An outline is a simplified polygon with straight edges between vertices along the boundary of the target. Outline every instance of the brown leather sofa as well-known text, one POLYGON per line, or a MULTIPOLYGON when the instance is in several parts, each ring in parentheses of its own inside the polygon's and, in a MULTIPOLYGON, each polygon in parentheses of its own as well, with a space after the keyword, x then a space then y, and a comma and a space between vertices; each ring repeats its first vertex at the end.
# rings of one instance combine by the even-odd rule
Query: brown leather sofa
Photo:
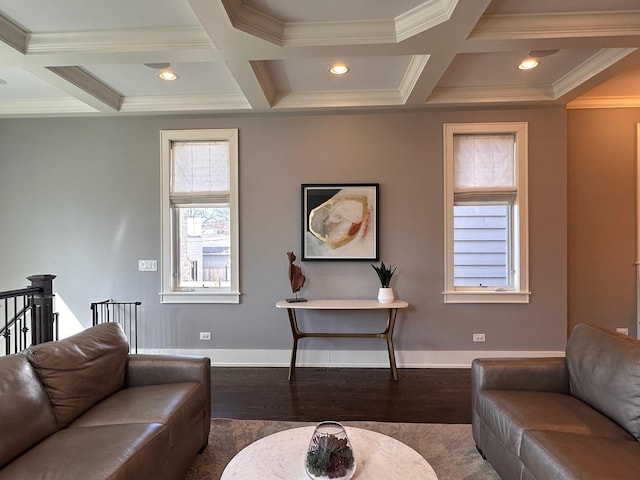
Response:
POLYGON ((32 480, 181 479, 195 457, 207 444, 210 425, 210 359, 203 357, 148 355, 130 355, 126 338, 118 324, 106 323, 88 329, 67 339, 33 346, 21 353, 0 358, 0 480, 32 480))
POLYGON ((592 480, 638 480, 640 476, 640 341, 602 329, 580 324, 575 327, 567 343, 566 356, 561 358, 503 359, 475 359, 472 365, 472 426, 474 439, 479 450, 491 464, 503 480, 565 480, 569 479, 592 480))

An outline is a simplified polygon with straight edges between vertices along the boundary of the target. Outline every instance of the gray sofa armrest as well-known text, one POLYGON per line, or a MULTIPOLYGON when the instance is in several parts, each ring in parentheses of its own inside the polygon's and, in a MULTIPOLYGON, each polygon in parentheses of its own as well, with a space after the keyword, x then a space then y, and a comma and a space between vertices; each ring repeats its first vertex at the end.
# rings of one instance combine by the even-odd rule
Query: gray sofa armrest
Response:
POLYGON ((539 391, 559 393, 569 393, 569 375, 565 357, 548 357, 546 358, 501 358, 475 359, 472 363, 471 381, 472 385, 472 393, 474 397, 480 391, 489 389, 539 391))

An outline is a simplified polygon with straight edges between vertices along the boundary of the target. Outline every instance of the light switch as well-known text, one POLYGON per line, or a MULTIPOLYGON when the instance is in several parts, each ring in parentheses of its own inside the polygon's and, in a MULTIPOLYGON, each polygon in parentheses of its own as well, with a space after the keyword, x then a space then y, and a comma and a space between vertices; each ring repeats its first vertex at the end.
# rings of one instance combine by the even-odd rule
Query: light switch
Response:
POLYGON ((157 260, 139 260, 138 265, 138 270, 141 271, 157 271, 157 260))

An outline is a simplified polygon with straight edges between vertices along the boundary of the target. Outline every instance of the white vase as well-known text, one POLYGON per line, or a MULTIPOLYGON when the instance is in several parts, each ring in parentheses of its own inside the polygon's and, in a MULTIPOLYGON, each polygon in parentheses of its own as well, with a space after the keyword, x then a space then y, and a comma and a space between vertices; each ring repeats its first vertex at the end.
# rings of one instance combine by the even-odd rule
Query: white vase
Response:
POLYGON ((381 287, 380 289, 379 287, 378 297, 378 301, 381 303, 390 303, 394 301, 394 293, 392 288, 390 287, 381 287))

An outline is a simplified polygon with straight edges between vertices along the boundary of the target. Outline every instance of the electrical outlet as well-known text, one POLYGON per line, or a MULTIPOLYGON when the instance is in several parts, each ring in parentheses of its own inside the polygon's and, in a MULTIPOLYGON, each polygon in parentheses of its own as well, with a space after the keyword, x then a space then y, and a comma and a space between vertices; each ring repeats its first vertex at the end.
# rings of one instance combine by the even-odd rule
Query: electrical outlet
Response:
POLYGON ((616 332, 619 333, 626 335, 630 335, 629 334, 628 328, 616 328, 616 332))
POLYGON ((473 336, 473 342, 485 342, 485 334, 483 333, 474 333, 473 336))
POLYGON ((199 332, 199 339, 202 340, 211 340, 211 332, 199 332))

